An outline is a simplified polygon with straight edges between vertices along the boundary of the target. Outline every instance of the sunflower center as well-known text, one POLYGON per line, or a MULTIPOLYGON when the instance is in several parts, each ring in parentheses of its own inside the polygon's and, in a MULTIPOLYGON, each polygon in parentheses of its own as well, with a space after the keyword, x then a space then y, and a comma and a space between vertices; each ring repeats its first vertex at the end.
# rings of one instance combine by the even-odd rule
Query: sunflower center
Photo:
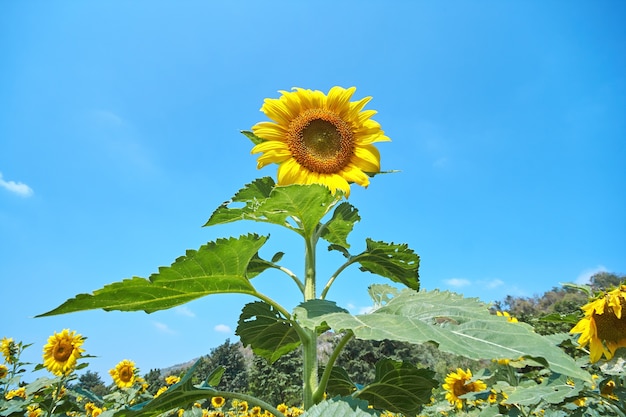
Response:
POLYGON ((124 382, 128 382, 132 380, 133 374, 131 367, 125 366, 120 370, 119 375, 120 380, 124 382))
POLYGON ((66 362, 70 357, 73 351, 73 345, 69 341, 65 340, 61 340, 54 346, 53 351, 53 356, 56 362, 66 362))
POLYGON ((613 342, 617 342, 626 337, 626 316, 622 315, 621 319, 616 317, 612 308, 606 307, 604 314, 594 314, 593 318, 596 324, 598 337, 599 339, 613 342))
POLYGON ((319 109, 310 109, 303 112, 293 119, 288 128, 287 139, 288 146, 292 154, 298 163, 312 172, 328 174, 340 172, 348 163, 354 152, 354 135, 349 124, 335 113, 327 110, 319 109))

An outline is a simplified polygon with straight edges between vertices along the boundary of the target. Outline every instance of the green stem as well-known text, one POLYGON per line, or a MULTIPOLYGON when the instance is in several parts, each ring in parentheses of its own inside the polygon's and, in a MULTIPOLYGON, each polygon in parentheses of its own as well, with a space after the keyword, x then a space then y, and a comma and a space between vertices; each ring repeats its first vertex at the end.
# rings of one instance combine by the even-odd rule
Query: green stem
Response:
POLYGON ((321 299, 325 299, 327 294, 330 289, 330 288, 340 273, 344 270, 349 266, 354 263, 354 259, 352 256, 351 258, 338 268, 336 272, 330 277, 323 290, 320 297, 321 299))
POLYGON ((302 294, 304 295, 305 288, 304 285, 297 276, 297 275, 288 269, 278 265, 275 265, 277 269, 283 272, 287 275, 295 282, 299 289, 302 294))
MULTIPOLYGON (((318 367, 317 344, 317 333, 315 329, 303 329, 303 333, 301 337, 303 357, 303 397, 304 409, 306 410, 315 404, 314 394, 318 386, 318 367)), ((305 284, 304 301, 312 300, 316 298, 315 275, 316 271, 315 258, 315 252, 317 240, 317 236, 312 237, 305 237, 305 284)))
POLYGON ((352 330, 348 330, 342 337, 330 356, 320 380, 319 386, 314 395, 314 400, 319 401, 322 399, 327 386, 328 381, 330 377, 332 369, 335 363, 341 352, 347 343, 353 338, 354 334, 352 330))

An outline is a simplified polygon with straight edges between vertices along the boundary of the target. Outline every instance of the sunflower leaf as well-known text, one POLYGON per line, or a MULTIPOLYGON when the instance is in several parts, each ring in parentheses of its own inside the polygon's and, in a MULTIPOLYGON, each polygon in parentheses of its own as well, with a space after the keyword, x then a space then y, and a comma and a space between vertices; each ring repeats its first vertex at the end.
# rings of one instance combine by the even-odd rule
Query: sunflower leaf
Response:
POLYGON ((39 316, 47 316, 94 309, 129 311, 144 311, 149 313, 170 308, 210 294, 227 293, 238 293, 255 295, 256 291, 247 277, 247 270, 252 260, 268 237, 249 234, 239 238, 219 239, 214 242, 210 242, 196 250, 188 250, 186 255, 179 257, 170 267, 160 267, 159 272, 151 275, 148 279, 136 277, 107 285, 91 294, 80 294, 52 310, 39 316))
POLYGON ((417 291, 404 289, 372 313, 354 316, 343 312, 336 312, 318 315, 308 315, 299 311, 297 320, 303 327, 314 328, 325 324, 337 332, 352 330, 357 338, 368 340, 380 340, 389 339, 419 344, 429 342, 436 342, 440 350, 472 359, 517 359, 524 356, 545 358, 553 372, 589 381, 591 376, 579 367, 574 360, 548 339, 534 332, 531 326, 521 323, 510 323, 505 318, 490 314, 486 305, 476 299, 466 298, 452 292, 428 291, 417 291))
POLYGON ((386 277, 397 283, 401 283, 411 289, 419 290, 419 271, 418 273, 420 259, 418 255, 405 244, 401 244, 387 243, 379 241, 374 241, 368 238, 366 241, 366 250, 353 258, 361 265, 360 270, 366 271, 386 277))
POLYGON ((341 191, 333 195, 327 187, 317 184, 306 185, 296 184, 278 187, 270 177, 265 177, 254 181, 238 191, 232 199, 224 203, 215 210, 204 226, 208 226, 227 223, 242 220, 251 220, 276 224, 296 231, 305 236, 312 236, 322 219, 342 198, 341 191))
POLYGON ((377 410, 369 409, 365 401, 355 399, 351 397, 337 397, 330 400, 323 401, 315 405, 306 411, 301 417, 325 417, 329 416, 338 417, 370 417, 378 415, 377 410))
MULTIPOLYGON (((331 396, 349 396, 359 388, 356 385, 352 380, 345 369, 334 365, 331 369, 330 377, 329 377, 326 388, 326 392, 331 396)), ((322 370, 323 373, 323 367, 322 370)))
POLYGON ((350 247, 347 241, 347 237, 354 227, 354 224, 361 220, 356 208, 347 202, 343 202, 336 207, 331 218, 325 225, 321 237, 330 243, 333 244, 339 245, 346 249, 350 247))
POLYGON ((383 359, 376 364, 376 373, 374 381, 353 394, 358 398, 365 400, 375 408, 411 415, 415 415, 425 403, 430 402, 432 391, 439 384, 433 377, 435 373, 427 369, 419 369, 415 365, 405 362, 383 359))
POLYGON ((284 317, 274 307, 267 303, 258 301, 246 304, 241 313, 236 332, 244 346, 251 346, 255 354, 263 357, 271 363, 273 363, 283 355, 290 352, 295 349, 301 344, 297 333, 289 321, 284 317))
POLYGON ((567 398, 577 396, 584 387, 582 384, 574 384, 573 386, 566 376, 553 374, 543 380, 541 384, 529 386, 523 386, 509 387, 505 391, 509 397, 503 402, 507 404, 528 405, 535 405, 544 402, 552 404, 557 404, 563 402, 567 398))

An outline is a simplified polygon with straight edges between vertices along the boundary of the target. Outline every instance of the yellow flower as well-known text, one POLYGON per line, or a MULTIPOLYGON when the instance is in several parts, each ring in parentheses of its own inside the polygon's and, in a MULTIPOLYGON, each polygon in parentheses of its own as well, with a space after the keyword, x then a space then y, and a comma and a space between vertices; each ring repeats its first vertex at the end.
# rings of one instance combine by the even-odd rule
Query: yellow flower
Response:
POLYGON ((6 378, 8 374, 8 369, 6 365, 2 364, 0 364, 0 379, 6 378))
POLYGON ((602 396, 614 399, 618 400, 617 399, 619 398, 615 395, 614 394, 614 390, 616 385, 614 381, 613 380, 609 380, 603 387, 602 385, 600 392, 602 396))
POLYGON ((246 413, 248 412, 249 405, 248 405, 247 401, 241 401, 236 406, 233 404, 237 409, 238 407, 239 412, 246 413))
POLYGON ((159 388, 159 390, 155 393, 154 398, 158 397, 166 391, 167 391, 168 387, 166 386, 159 388))
POLYGON ((92 412, 92 417, 97 417, 104 411, 103 409, 98 407, 94 407, 93 411, 92 412))
POLYGON ((181 408, 181 409, 178 410, 177 415, 178 417, 182 417, 185 411, 185 410, 181 408))
POLYGON ((57 376, 68 375, 75 369, 77 360, 85 350, 80 347, 84 341, 83 337, 75 332, 65 329, 60 333, 55 333, 49 337, 48 341, 43 350, 44 367, 57 376))
POLYGON ((216 396, 218 397, 213 397, 211 398, 211 402, 212 406, 216 408, 220 408, 224 406, 225 402, 225 398, 224 397, 216 396))
POLYGON ((0 343, 0 351, 1 351, 6 363, 12 364, 16 362, 17 347, 15 343, 12 338, 3 337, 0 343))
POLYGON ((586 402, 586 398, 584 397, 580 397, 582 398, 578 398, 571 402, 574 404, 579 407, 583 407, 584 406, 586 402))
POLYGON ((115 383, 119 388, 128 388, 132 387, 135 382, 136 378, 136 370, 134 362, 125 359, 118 363, 114 369, 108 370, 115 383))
POLYGON ((445 398, 453 405, 455 405, 457 409, 461 409, 463 407, 464 399, 458 398, 463 395, 472 392, 479 392, 486 389, 486 384, 480 380, 470 382, 472 378, 472 374, 470 370, 463 371, 460 367, 457 371, 446 375, 445 382, 442 386, 447 391, 445 398))
POLYGON ((506 317, 508 321, 512 323, 516 323, 518 322, 517 318, 510 316, 511 315, 507 312, 502 312, 498 311, 496 312, 497 316, 499 316, 506 317))
POLYGON ((37 405, 28 405, 27 408, 26 417, 39 417, 43 412, 43 410, 37 405))
POLYGON ((254 134, 264 140, 254 146, 251 153, 263 153, 256 162, 259 169, 271 163, 279 164, 277 175, 278 185, 301 184, 322 184, 334 191, 341 190, 348 196, 350 192, 350 183, 356 183, 367 188, 369 184, 369 174, 380 172, 380 153, 373 143, 390 140, 381 129, 380 124, 370 119, 377 112, 373 110, 362 110, 372 97, 367 97, 354 102, 349 102, 357 88, 353 87, 346 89, 336 86, 331 88, 327 95, 320 91, 295 88, 291 92, 281 91, 282 96, 277 99, 266 99, 261 109, 273 122, 260 122, 252 128, 254 134))
POLYGON ((281 403, 275 408, 279 411, 284 414, 287 411, 288 407, 285 403, 281 403))
POLYGON ((167 385, 173 385, 179 382, 181 378, 177 376, 172 375, 165 377, 165 381, 167 385))
POLYGON ((254 406, 251 410, 250 414, 253 416, 260 416, 261 414, 261 407, 257 406, 254 406))
POLYGON ((588 344, 590 345, 590 361, 593 363, 599 361, 603 355, 608 359, 611 359, 619 347, 626 347, 626 314, 622 315, 623 308, 626 308, 626 284, 621 286, 590 302, 581 308, 583 310, 584 316, 569 333, 581 333, 578 342, 581 349, 588 344))
POLYGON ((20 387, 20 388, 13 390, 8 391, 5 395, 5 399, 9 400, 15 397, 19 397, 25 399, 26 399, 26 394, 25 387, 20 387))

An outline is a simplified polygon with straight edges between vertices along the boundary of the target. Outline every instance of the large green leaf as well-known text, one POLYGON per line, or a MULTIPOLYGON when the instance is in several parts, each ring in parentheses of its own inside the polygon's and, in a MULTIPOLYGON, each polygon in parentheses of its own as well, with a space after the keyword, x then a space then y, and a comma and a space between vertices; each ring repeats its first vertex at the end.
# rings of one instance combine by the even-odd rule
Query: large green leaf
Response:
POLYGON ((371 417, 377 414, 375 410, 368 409, 366 402, 357 400, 353 398, 332 398, 334 399, 324 401, 312 407, 305 412, 301 417, 371 417))
MULTIPOLYGON (((554 372, 590 381, 590 375, 579 367, 573 359, 544 337, 534 332, 530 326, 523 323, 509 323, 506 318, 490 314, 486 305, 475 299, 466 298, 455 293, 435 291, 416 291, 405 289, 392 298, 383 306, 368 314, 353 316, 347 313, 331 313, 324 315, 310 316, 296 309, 297 316, 301 325, 310 328, 315 328, 325 323, 336 331, 352 330, 357 338, 369 340, 382 340, 387 339, 417 343, 434 342, 438 344, 440 350, 474 359, 517 359, 524 356, 539 357, 545 358, 554 372)), ((388 293, 388 288, 383 286, 380 291, 388 293)), ((375 294, 376 286, 372 286, 375 294)))
POLYGON ((408 415, 415 415, 425 403, 430 402, 432 391, 439 383, 433 378, 434 372, 427 369, 420 369, 410 363, 383 359, 376 364, 376 373, 374 381, 354 394, 358 398, 368 401, 370 405, 378 409, 402 413, 408 415))
POLYGON ((356 208, 347 202, 343 202, 336 207, 331 218, 325 225, 321 237, 330 243, 342 246, 344 248, 349 248, 349 244, 347 242, 347 237, 352 230, 356 222, 360 221, 360 217, 356 208))
POLYGON ((289 321, 270 305, 264 302, 259 302, 250 303, 245 305, 240 316, 236 332, 244 346, 250 345, 253 349, 254 353, 265 358, 272 364, 283 355, 297 348, 300 344, 300 340, 297 333, 289 321))
POLYGON ((311 236, 322 220, 342 198, 341 191, 334 194, 326 187, 318 184, 306 185, 297 184, 285 186, 277 186, 269 176, 256 180, 239 190, 231 200, 224 203, 211 215, 205 226, 221 224, 242 220, 251 220, 281 225, 297 231, 305 236, 311 236))
POLYGON ((353 258, 361 265, 360 270, 367 271, 388 278, 395 282, 403 284, 409 288, 419 290, 419 256, 405 244, 397 244, 378 241, 374 241, 368 238, 366 241, 366 250, 353 258))
POLYGON ((520 386, 503 388, 508 397, 502 402, 513 405, 537 405, 543 402, 554 404, 562 403, 567 398, 576 397, 584 387, 582 384, 572 384, 565 375, 552 375, 544 378, 541 384, 534 384, 530 386, 520 386))
POLYGON ((256 291, 247 277, 247 269, 251 260, 266 241, 268 237, 249 234, 237 238, 221 239, 208 243, 197 250, 188 250, 185 256, 180 256, 170 267, 160 267, 159 272, 151 275, 148 279, 137 277, 110 284, 90 294, 80 294, 68 300, 58 307, 39 316, 46 316, 93 309, 132 311, 142 310, 148 313, 173 307, 210 294, 227 293, 238 293, 255 295, 256 291))
MULTIPOLYGON (((334 365, 331 369, 330 376, 327 383, 326 388, 326 393, 331 396, 348 396, 358 389, 357 385, 351 379, 346 370, 342 368, 334 365)), ((325 370, 322 368, 322 372, 325 370)))

